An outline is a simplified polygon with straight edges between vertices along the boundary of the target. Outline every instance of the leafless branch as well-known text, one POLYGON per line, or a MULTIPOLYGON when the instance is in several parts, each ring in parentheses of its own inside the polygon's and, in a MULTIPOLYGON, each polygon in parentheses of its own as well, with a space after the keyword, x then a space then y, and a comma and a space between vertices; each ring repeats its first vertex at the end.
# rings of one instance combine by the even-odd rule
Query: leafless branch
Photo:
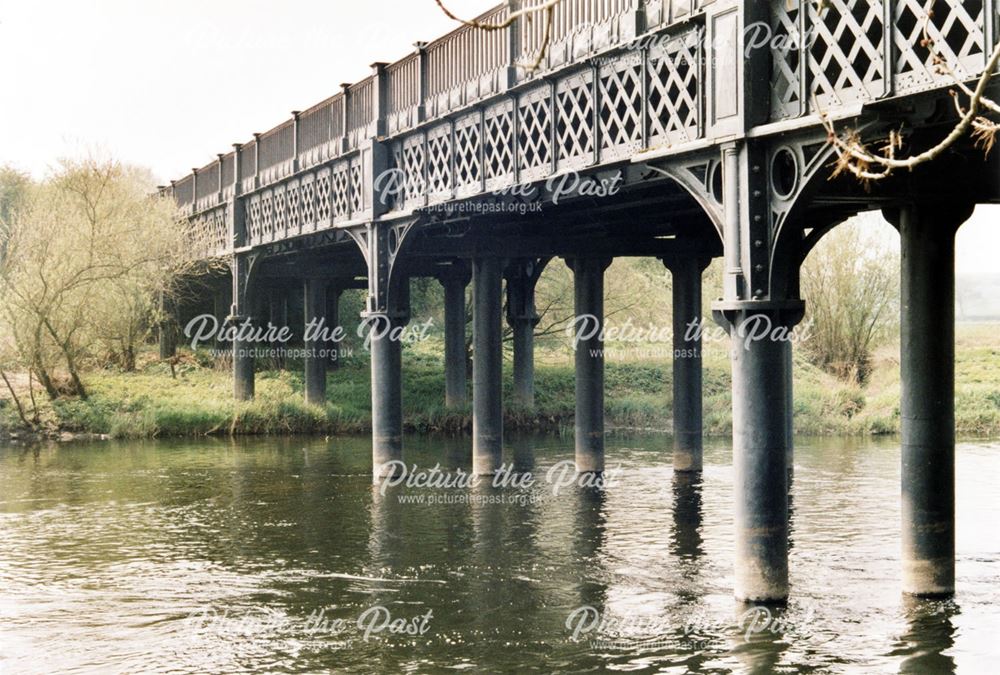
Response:
POLYGON ((966 85, 938 49, 930 33, 930 23, 934 15, 929 3, 927 7, 921 44, 929 50, 938 73, 949 75, 959 90, 951 92, 960 120, 941 141, 923 152, 905 157, 897 156, 903 145, 902 131, 892 131, 878 152, 870 150, 856 129, 838 134, 833 122, 825 112, 821 111, 814 93, 813 102, 828 133, 828 140, 837 152, 832 178, 846 172, 866 183, 885 179, 898 169, 912 170, 939 157, 969 132, 978 146, 988 153, 995 143, 1000 124, 981 114, 983 110, 1000 114, 1000 105, 985 96, 985 92, 1000 62, 1000 43, 995 47, 974 90, 966 85), (968 97, 968 106, 961 105, 958 92, 968 97))
POLYGON ((526 21, 533 21, 536 15, 543 15, 543 19, 545 28, 541 44, 535 59, 531 64, 522 64, 527 71, 532 72, 538 69, 544 59, 551 41, 551 37, 555 14, 555 9, 562 0, 550 0, 538 6, 524 8, 511 13, 506 20, 500 23, 488 23, 476 20, 467 20, 459 17, 446 7, 443 0, 434 0, 438 6, 447 17, 464 25, 474 28, 487 31, 497 31, 506 29, 522 18, 526 21))

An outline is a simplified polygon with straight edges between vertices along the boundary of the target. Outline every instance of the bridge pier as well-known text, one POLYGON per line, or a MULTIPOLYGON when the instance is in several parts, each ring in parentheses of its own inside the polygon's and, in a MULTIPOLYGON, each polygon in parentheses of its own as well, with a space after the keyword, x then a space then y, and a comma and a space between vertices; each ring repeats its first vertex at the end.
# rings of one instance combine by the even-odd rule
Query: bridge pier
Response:
MULTIPOLYGON (((341 326, 340 319, 340 299, 344 289, 339 284, 329 284, 326 289, 325 312, 325 326, 331 336, 341 326)), ((340 350, 342 346, 342 342, 329 341, 324 343, 324 348, 329 349, 329 356, 326 363, 326 370, 331 371, 339 369, 341 365, 340 358, 340 350)))
POLYGON ((728 329, 733 341, 731 348, 733 407, 734 518, 736 529, 735 596, 740 600, 751 602, 783 602, 788 597, 788 529, 787 416, 791 414, 788 405, 785 345, 774 337, 791 328, 801 319, 804 309, 803 302, 734 301, 717 305, 714 313, 717 321, 728 329), (752 339, 763 331, 768 326, 767 334, 759 339, 752 339))
POLYGON ((252 400, 255 392, 255 372, 254 355, 255 343, 241 338, 239 334, 247 332, 240 330, 241 326, 253 323, 252 314, 253 298, 251 281, 257 259, 251 256, 235 255, 231 263, 232 269, 232 304, 227 323, 236 328, 236 338, 232 343, 234 383, 234 395, 237 400, 252 400))
POLYGON ((365 317, 370 333, 373 457, 373 480, 377 483, 382 479, 393 475, 393 468, 385 463, 403 460, 402 442, 403 426, 402 406, 401 341, 393 337, 394 331, 405 326, 409 317, 383 313, 367 313, 365 317))
POLYGON ((580 339, 575 342, 575 458, 577 471, 581 473, 602 473, 605 467, 604 450, 604 360, 602 332, 604 325, 604 272, 612 261, 607 258, 580 258, 569 261, 574 273, 574 299, 576 323, 576 334, 580 339))
POLYGON ((788 472, 792 474, 794 467, 794 396, 793 377, 794 373, 793 344, 790 340, 781 343, 784 349, 783 357, 784 365, 786 407, 785 424, 786 450, 786 467, 788 472))
POLYGON ((317 324, 319 320, 324 319, 323 329, 330 330, 325 321, 325 315, 328 300, 325 280, 310 277, 303 282, 304 306, 304 387, 306 404, 324 405, 326 401, 326 371, 328 355, 321 355, 322 350, 328 348, 330 343, 322 340, 321 328, 317 324), (312 332, 312 339, 305 339, 306 332, 312 332), (314 322, 311 331, 309 326, 310 322, 314 322))
POLYGON ((445 400, 447 408, 461 408, 468 403, 466 362, 467 358, 466 347, 466 290, 469 280, 468 270, 461 272, 453 272, 438 277, 444 291, 444 312, 445 350, 444 359, 445 381, 445 400))
POLYGON ((502 381, 502 266, 500 258, 488 256, 473 259, 473 339, 474 343, 473 362, 473 472, 478 475, 490 475, 496 472, 501 464, 503 436, 502 381))
POLYGON ((508 268, 507 283, 507 321, 513 332, 513 400, 518 406, 528 409, 534 408, 535 401, 534 380, 534 331, 540 319, 535 309, 535 285, 540 274, 539 263, 534 259, 512 261, 508 268))
POLYGON ((686 255, 663 259, 672 276, 672 303, 673 355, 672 360, 673 386, 673 468, 679 472, 692 472, 701 471, 703 466, 703 379, 701 322, 702 312, 702 274, 710 259, 686 255))
POLYGON ((906 206, 900 210, 898 220, 901 242, 901 326, 902 526, 903 592, 917 596, 948 596, 954 593, 955 565, 954 311, 955 261, 955 232, 972 213, 972 207, 952 204, 947 207, 906 206))

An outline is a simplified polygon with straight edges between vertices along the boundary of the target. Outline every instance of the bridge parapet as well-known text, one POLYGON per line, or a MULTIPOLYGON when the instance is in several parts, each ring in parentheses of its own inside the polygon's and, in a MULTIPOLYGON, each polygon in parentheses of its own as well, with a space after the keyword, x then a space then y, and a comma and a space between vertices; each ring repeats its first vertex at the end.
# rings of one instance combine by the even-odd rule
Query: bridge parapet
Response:
MULTIPOLYGON (((732 0, 564 0, 557 6, 548 48, 535 71, 522 66, 535 60, 544 41, 544 22, 540 16, 493 31, 464 26, 430 43, 417 43, 415 52, 392 64, 374 64, 372 75, 274 128, 173 185, 173 194, 187 216, 210 225, 210 213, 230 203, 230 215, 247 229, 232 236, 250 247, 318 230, 405 215, 414 209, 507 189, 572 171, 590 171, 650 154, 697 152, 715 142, 731 141, 765 124, 805 118, 818 112, 858 114, 859 105, 947 85, 951 76, 939 72, 923 39, 925 0, 827 0, 824 11, 806 0, 761 3, 732 0), (771 96, 749 95, 769 80, 771 96), (241 176, 238 187, 231 180, 236 162, 241 176)), ((961 77, 979 75, 997 36, 998 0, 936 0, 927 32, 961 77)), ((516 7, 541 5, 542 0, 500 5, 478 18, 482 23, 503 24, 516 7)))
POLYGON ((823 10, 813 1, 770 2, 770 29, 747 29, 748 45, 769 46, 772 58, 771 81, 771 119, 779 120, 828 109, 936 88, 953 82, 951 76, 936 67, 931 51, 924 42, 925 28, 935 48, 961 78, 974 77, 981 73, 995 44, 998 15, 995 0, 936 0, 928 4, 927 0, 828 0, 823 10), (927 7, 933 8, 933 16, 927 21, 927 7))

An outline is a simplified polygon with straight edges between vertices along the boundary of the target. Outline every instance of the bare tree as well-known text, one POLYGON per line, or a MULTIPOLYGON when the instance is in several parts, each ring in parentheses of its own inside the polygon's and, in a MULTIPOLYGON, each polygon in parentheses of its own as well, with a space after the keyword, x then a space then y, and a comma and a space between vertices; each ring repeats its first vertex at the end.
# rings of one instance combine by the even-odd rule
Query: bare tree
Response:
POLYGON ((11 218, 3 242, 6 253, 0 265, 0 318, 22 366, 31 371, 51 398, 64 394, 87 396, 81 375, 84 365, 94 360, 95 351, 114 344, 127 361, 150 323, 153 300, 172 275, 195 263, 190 261, 188 233, 180 225, 175 203, 165 197, 150 197, 153 188, 147 172, 110 160, 89 158, 64 162, 53 176, 29 189, 24 204, 11 218), (55 373, 66 372, 68 381, 61 384, 55 373))
POLYGON ((816 364, 842 378, 864 383, 871 370, 871 354, 874 347, 895 334, 897 314, 894 310, 898 296, 898 254, 889 244, 866 228, 870 223, 860 222, 863 218, 837 228, 823 238, 802 267, 801 285, 811 323, 809 331, 810 338, 802 343, 816 364))

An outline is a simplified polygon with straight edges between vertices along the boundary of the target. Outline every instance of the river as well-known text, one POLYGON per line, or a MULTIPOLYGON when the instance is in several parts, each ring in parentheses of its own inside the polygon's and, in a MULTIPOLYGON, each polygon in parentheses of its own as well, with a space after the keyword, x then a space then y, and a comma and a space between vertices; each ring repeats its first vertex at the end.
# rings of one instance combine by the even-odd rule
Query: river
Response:
MULTIPOLYGON (((506 462, 535 478, 532 485, 393 486, 381 493, 370 484, 370 442, 366 439, 283 439, 122 442, 0 448, 0 672, 367 672, 744 672, 994 672, 1000 649, 1000 442, 962 442, 957 451, 957 593, 953 601, 908 600, 899 593, 899 445, 894 440, 798 438, 792 487, 791 599, 786 609, 754 609, 732 599, 732 448, 725 439, 707 441, 705 471, 697 481, 673 474, 665 435, 609 436, 607 454, 610 475, 604 488, 562 484, 564 463, 572 458, 572 438, 514 438, 506 462)), ((468 468, 468 439, 407 438, 407 460, 423 467, 468 468)))

